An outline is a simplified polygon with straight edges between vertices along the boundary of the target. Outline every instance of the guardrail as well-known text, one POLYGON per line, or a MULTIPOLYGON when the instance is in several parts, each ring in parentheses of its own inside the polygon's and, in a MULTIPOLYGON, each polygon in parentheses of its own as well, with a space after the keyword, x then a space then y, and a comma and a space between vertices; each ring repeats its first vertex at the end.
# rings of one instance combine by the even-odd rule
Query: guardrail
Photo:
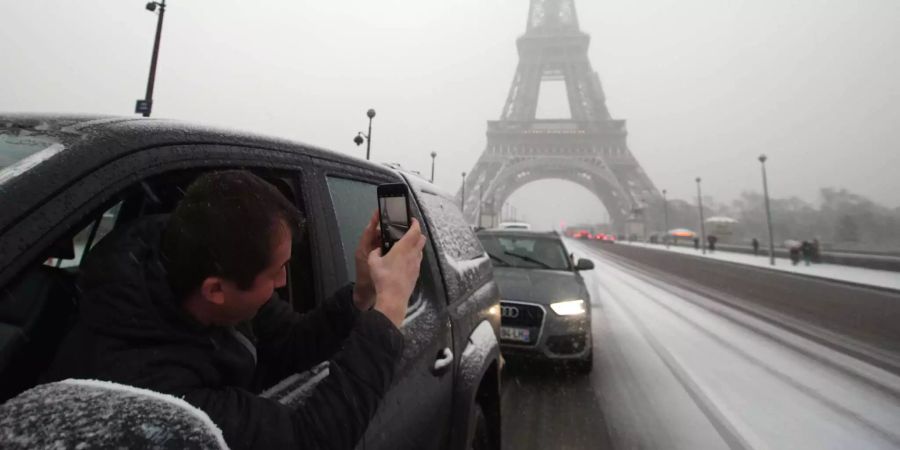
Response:
MULTIPOLYGON (((865 253, 858 253, 827 251, 822 251, 820 254, 819 262, 865 268, 900 272, 900 256, 888 255, 881 255, 865 253)), ((753 254, 753 249, 749 246, 730 244, 720 244, 716 244, 716 251, 724 251, 748 254, 753 254)), ((787 249, 783 248, 775 248, 775 254, 776 258, 780 258, 789 259, 789 253, 787 249)), ((671 244, 689 248, 693 247, 693 243, 685 241, 671 244)), ((759 251, 759 255, 768 256, 770 251, 761 244, 759 251)), ((664 244, 655 244, 661 246, 664 244)))

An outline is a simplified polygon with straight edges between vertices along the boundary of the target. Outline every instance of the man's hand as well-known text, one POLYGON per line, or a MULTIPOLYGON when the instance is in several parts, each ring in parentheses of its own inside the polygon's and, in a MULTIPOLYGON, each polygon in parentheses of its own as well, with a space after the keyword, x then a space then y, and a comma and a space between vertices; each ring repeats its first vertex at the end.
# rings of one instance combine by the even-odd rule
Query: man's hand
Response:
POLYGON ((368 267, 376 295, 374 308, 384 314, 399 328, 405 318, 408 302, 418 278, 426 239, 421 231, 420 224, 416 219, 412 219, 412 225, 403 237, 395 243, 387 255, 382 256, 379 248, 372 250, 368 255, 368 267))
POLYGON ((376 298, 376 293, 374 285, 371 278, 368 260, 370 252, 381 248, 381 239, 378 230, 378 211, 376 210, 373 214, 369 222, 363 232, 356 250, 355 255, 356 278, 353 295, 354 304, 359 309, 364 311, 370 309, 374 306, 376 298))

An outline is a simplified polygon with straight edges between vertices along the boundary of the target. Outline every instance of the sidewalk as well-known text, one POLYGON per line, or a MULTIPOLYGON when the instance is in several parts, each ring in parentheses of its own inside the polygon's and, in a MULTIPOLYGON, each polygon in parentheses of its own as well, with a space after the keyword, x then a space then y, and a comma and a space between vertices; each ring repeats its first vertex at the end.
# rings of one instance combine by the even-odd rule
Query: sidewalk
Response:
POLYGON ((900 272, 887 271, 823 263, 806 266, 802 261, 795 267, 787 258, 776 258, 776 263, 774 267, 770 265, 768 256, 758 256, 724 251, 708 252, 704 256, 701 251, 690 248, 670 246, 667 250, 664 245, 635 242, 627 242, 621 241, 613 245, 633 245, 661 251, 669 251, 749 265, 795 273, 887 288, 900 290, 900 272))

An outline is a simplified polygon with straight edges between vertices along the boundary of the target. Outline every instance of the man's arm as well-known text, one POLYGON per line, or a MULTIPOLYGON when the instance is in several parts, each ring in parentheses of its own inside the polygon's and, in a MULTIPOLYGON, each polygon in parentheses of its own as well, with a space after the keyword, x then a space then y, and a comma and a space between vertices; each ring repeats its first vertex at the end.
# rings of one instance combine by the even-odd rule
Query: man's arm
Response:
POLYGON ((290 305, 276 296, 263 306, 253 321, 254 332, 258 340, 257 347, 259 366, 265 373, 266 381, 273 382, 297 372, 302 372, 329 358, 337 352, 350 333, 360 313, 352 300, 353 286, 349 285, 339 290, 319 307, 303 315, 293 311, 290 305))
POLYGON ((328 375, 312 392, 310 396, 300 408, 292 410, 272 400, 262 398, 238 388, 188 390, 184 395, 184 399, 205 411, 222 430, 227 442, 232 449, 261 448, 352 449, 361 438, 392 380, 396 363, 402 352, 403 338, 399 331, 386 316, 375 310, 361 313, 343 348, 330 362, 328 375))
POLYGON ((400 327, 406 312, 407 301, 418 277, 425 240, 419 223, 415 218, 409 230, 388 255, 382 256, 378 228, 378 216, 376 210, 363 232, 355 253, 356 267, 356 284, 341 289, 329 300, 312 312, 302 316, 293 312, 288 304, 273 298, 261 309, 254 321, 261 375, 259 379, 265 384, 271 384, 293 373, 304 371, 328 358, 338 350, 352 327, 359 311, 377 310, 384 314, 396 327, 400 327))

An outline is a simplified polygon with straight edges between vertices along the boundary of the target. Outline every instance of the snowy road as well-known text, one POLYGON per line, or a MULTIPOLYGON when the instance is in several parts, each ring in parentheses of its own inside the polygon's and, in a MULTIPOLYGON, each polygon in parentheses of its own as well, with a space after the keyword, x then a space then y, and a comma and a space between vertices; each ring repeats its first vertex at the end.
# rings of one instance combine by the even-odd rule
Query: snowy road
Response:
MULTIPOLYGON (((504 380, 504 448, 757 448, 824 449, 900 448, 900 377, 892 372, 849 355, 843 349, 853 345, 867 345, 851 340, 847 346, 831 345, 820 337, 840 337, 816 324, 805 326, 803 322, 765 309, 748 313, 746 308, 735 307, 716 295, 705 295, 710 289, 685 289, 685 284, 613 253, 569 241, 575 252, 595 260, 596 269, 585 276, 592 294, 595 371, 588 377, 522 369, 507 373, 504 380)), ((869 347, 872 358, 890 359, 893 354, 869 347)))

